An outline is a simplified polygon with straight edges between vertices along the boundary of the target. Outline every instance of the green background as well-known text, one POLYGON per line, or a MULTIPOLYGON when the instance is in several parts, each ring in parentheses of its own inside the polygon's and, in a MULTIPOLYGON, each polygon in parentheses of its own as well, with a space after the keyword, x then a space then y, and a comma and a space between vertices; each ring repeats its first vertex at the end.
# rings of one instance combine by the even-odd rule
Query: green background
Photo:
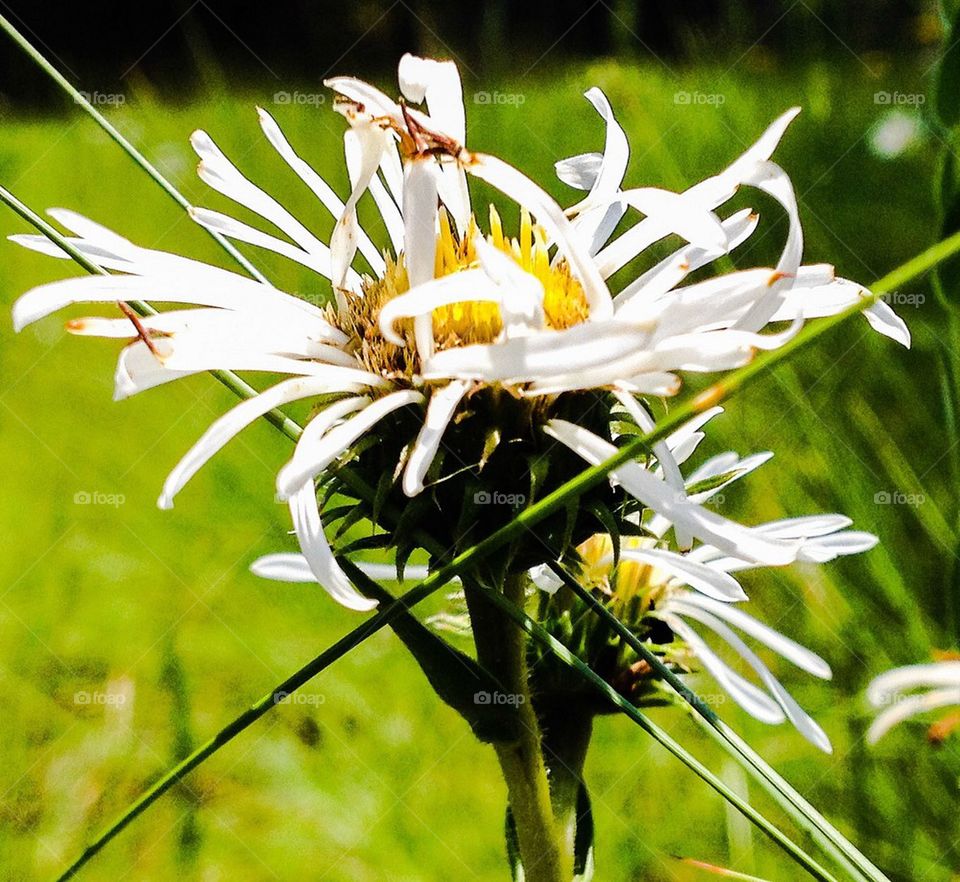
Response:
MULTIPOLYGON (((164 477, 183 452, 233 400, 212 378, 197 376, 118 404, 111 401, 116 342, 69 338, 62 322, 81 308, 41 322, 15 337, 8 317, 0 322, 0 720, 0 876, 11 879, 51 878, 108 821, 186 751, 359 621, 317 589, 258 581, 246 568, 259 553, 293 549, 286 509, 273 501, 273 477, 291 449, 267 424, 253 426, 203 470, 166 513, 154 506, 164 477), (120 505, 76 503, 82 492, 122 496, 120 505), (122 704, 78 703, 77 694, 123 696, 122 704)), ((858 559, 746 577, 753 611, 830 660, 836 679, 823 685, 770 658, 775 671, 830 734, 836 753, 822 756, 786 727, 767 728, 724 703, 720 713, 896 880, 947 880, 960 870, 956 808, 960 756, 955 741, 933 750, 920 723, 903 726, 874 749, 866 748, 864 686, 879 671, 958 646, 952 580, 957 540, 951 445, 941 404, 937 346, 944 320, 924 280, 907 290, 923 303, 898 307, 915 336, 908 352, 852 320, 732 401, 697 454, 774 449, 777 458, 724 495, 722 512, 752 522, 815 511, 843 511, 881 538, 881 546, 858 559), (880 492, 922 495, 923 504, 875 504, 880 492)), ((491 750, 475 743, 461 720, 438 702, 391 633, 380 633, 303 690, 304 701, 278 708, 204 766, 106 849, 85 871, 85 879, 312 880, 504 879, 502 816, 505 795, 491 750)), ((724 166, 789 105, 805 107, 776 155, 795 181, 807 237, 806 262, 833 262, 840 274, 867 284, 935 240, 933 179, 941 143, 920 117, 918 142, 896 159, 881 159, 870 148, 874 128, 892 108, 875 103, 876 91, 925 94, 928 65, 855 58, 839 51, 829 62, 779 67, 761 53, 738 65, 704 64, 673 72, 655 63, 577 63, 466 87, 470 145, 512 161, 568 204, 577 197, 552 176, 555 159, 602 146, 602 123, 580 94, 593 84, 604 88, 632 142, 628 183, 683 188, 724 166), (477 88, 522 96, 522 104, 474 104, 477 88), (678 90, 723 96, 722 104, 678 105, 678 90)), ((597 826, 598 879, 715 879, 683 859, 711 862, 770 880, 795 880, 801 873, 699 781, 623 718, 601 719, 587 768, 597 826)), ((143 244, 224 263, 214 246, 76 109, 45 117, 5 112, 0 140, 0 180, 34 207, 73 207, 143 244)), ((322 235, 332 224, 264 141, 254 106, 269 108, 299 151, 343 193, 342 121, 325 105, 277 106, 271 89, 177 104, 138 90, 110 117, 196 205, 230 208, 197 180, 187 137, 204 126, 243 170, 322 235)), ((71 266, 1 244, 0 287, 5 308, 32 285, 75 272, 71 266)), ((744 267, 776 260, 786 226, 774 205, 750 192, 736 198, 761 210, 761 229, 735 259, 744 267)), ((655 718, 740 789, 747 784, 680 712, 664 708, 655 718)), ((250 250, 277 285, 308 295, 323 295, 316 281, 296 268, 250 250)), ((27 231, 8 213, 3 231, 27 231)), ((692 681, 709 694, 717 690, 706 677, 692 681)))

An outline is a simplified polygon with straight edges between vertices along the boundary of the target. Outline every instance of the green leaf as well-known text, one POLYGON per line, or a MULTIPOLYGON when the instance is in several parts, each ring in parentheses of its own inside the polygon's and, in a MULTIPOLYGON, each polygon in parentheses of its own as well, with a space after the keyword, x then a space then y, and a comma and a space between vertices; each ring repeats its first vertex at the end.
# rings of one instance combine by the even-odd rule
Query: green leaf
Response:
POLYGON ((608 507, 602 501, 594 500, 588 504, 588 509, 599 521, 604 532, 610 535, 613 547, 613 564, 615 568, 619 563, 621 539, 619 522, 608 507))
POLYGON ((576 824, 574 848, 574 882, 591 882, 594 875, 594 844, 595 830, 590 797, 586 786, 582 781, 578 793, 576 811, 576 824))
POLYGON ((686 487, 686 492, 688 496, 692 496, 696 494, 716 489, 722 486, 742 474, 743 469, 733 469, 723 473, 694 483, 686 487))
MULTIPOLYGON (((477 738, 483 743, 512 743, 519 738, 521 724, 518 710, 515 705, 492 703, 488 698, 501 689, 498 681, 474 659, 454 647, 408 612, 402 612, 391 621, 390 626, 416 661, 439 698, 464 718, 477 738)), ((375 598, 382 604, 391 604, 395 599, 392 594, 366 575, 349 561, 343 561, 344 571, 364 595, 375 598)))

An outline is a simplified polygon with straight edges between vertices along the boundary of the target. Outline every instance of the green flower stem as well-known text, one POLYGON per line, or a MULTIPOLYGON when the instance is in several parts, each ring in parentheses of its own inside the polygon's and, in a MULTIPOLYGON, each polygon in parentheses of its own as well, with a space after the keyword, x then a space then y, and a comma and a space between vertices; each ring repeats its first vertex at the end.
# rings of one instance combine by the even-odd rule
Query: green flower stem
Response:
POLYGON ((691 708, 707 734, 752 774, 768 794, 772 796, 799 826, 816 840, 819 846, 852 876, 875 882, 889 882, 886 876, 877 868, 784 779, 757 754, 673 671, 647 646, 640 640, 563 566, 551 562, 550 567, 554 574, 638 654, 691 708))
POLYGON ((544 758, 548 771, 551 799, 555 819, 559 826, 561 846, 572 861, 575 853, 575 840, 578 821, 577 813, 578 799, 583 781, 583 770, 592 734, 593 713, 586 709, 581 709, 562 701, 551 707, 543 707, 542 703, 538 704, 538 714, 542 725, 544 758))
MULTIPOLYGON (((170 198, 187 211, 191 209, 189 201, 97 110, 90 103, 85 96, 72 85, 26 38, 6 17, 0 14, 0 26, 40 69, 46 74, 119 145, 123 150, 170 198)), ((207 229, 207 233, 248 273, 262 283, 267 281, 263 274, 252 265, 246 257, 218 232, 207 229)))
MULTIPOLYGON (((570 882, 573 876, 573 852, 563 848, 560 828, 555 817, 543 751, 541 732, 529 685, 524 632, 504 616, 503 612, 488 601, 490 593, 467 579, 464 586, 479 663, 497 678, 506 697, 516 703, 520 719, 520 738, 514 743, 496 743, 494 747, 508 790, 509 803, 517 831, 525 882, 570 882)), ((515 605, 523 605, 527 577, 523 574, 506 576, 502 590, 502 595, 515 605)))
POLYGON ((677 742, 672 737, 614 689, 585 663, 506 597, 493 591, 488 591, 489 600, 527 632, 532 639, 546 648, 556 658, 577 672, 611 702, 679 760, 697 773, 700 777, 754 824, 815 878, 824 882, 837 882, 834 876, 812 858, 677 742))

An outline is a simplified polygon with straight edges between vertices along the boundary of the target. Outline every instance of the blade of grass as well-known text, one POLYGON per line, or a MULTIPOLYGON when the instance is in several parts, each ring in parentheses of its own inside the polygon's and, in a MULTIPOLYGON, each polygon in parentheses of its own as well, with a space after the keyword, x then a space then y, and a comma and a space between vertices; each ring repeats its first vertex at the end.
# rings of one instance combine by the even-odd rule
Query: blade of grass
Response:
MULTIPOLYGON (((0 27, 26 54, 42 71, 46 74, 119 145, 124 152, 172 199, 181 207, 189 212, 191 205, 181 192, 158 171, 134 145, 129 142, 66 78, 6 17, 0 14, 0 27)), ((257 280, 266 283, 266 278, 237 248, 219 233, 210 229, 205 231, 247 272, 257 280)))

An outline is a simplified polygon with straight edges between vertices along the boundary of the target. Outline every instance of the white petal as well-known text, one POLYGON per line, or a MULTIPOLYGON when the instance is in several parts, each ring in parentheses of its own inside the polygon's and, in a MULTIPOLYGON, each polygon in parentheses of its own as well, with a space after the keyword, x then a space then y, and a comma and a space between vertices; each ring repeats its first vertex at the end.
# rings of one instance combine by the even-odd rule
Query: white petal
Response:
POLYGON ((201 161, 197 171, 202 180, 217 191, 250 209, 277 226, 304 250, 322 260, 327 251, 327 246, 316 238, 311 232, 272 197, 248 180, 227 158, 206 132, 199 130, 191 135, 191 144, 201 161))
MULTIPOLYGON (((331 273, 331 262, 329 250, 326 245, 319 243, 317 248, 311 253, 223 214, 211 210, 192 208, 190 212, 191 217, 206 229, 214 231, 234 240, 241 241, 270 250, 311 269, 329 280, 331 273)), ((354 274, 346 280, 352 290, 360 291, 359 276, 354 274)))
MULTIPOLYGON (((426 101, 431 120, 440 132, 451 138, 458 144, 464 145, 466 136, 466 123, 461 81, 456 64, 451 61, 436 61, 407 54, 402 57, 399 67, 399 79, 402 92, 411 101, 418 103, 426 101)), ((470 213, 470 203, 465 174, 459 166, 452 164, 442 167, 440 189, 444 203, 452 214, 458 231, 462 234, 466 231, 470 213)))
MULTIPOLYGON (((341 383, 322 377, 298 377, 281 382, 256 396, 237 405, 213 423, 205 433, 177 464, 166 479, 158 503, 161 509, 173 508, 173 500, 176 495, 207 461, 241 431, 262 416, 275 408, 303 398, 341 390, 341 383)), ((354 386, 347 391, 356 391, 354 386)), ((353 403, 359 399, 350 399, 353 403)))
POLYGON ((520 335, 524 336, 543 330, 545 326, 543 303, 545 294, 543 284, 533 275, 523 270, 514 258, 488 243, 481 235, 475 238, 476 253, 482 269, 499 288, 500 296, 499 305, 504 327, 504 334, 507 339, 520 335))
POLYGON ((693 605, 684 605, 683 614, 699 622, 714 631, 717 635, 731 646, 755 672, 780 705, 788 719, 807 740, 827 753, 832 753, 832 746, 825 732, 799 705, 747 644, 719 618, 693 605))
POLYGON ((603 368, 605 374, 609 372, 610 365, 622 359, 633 359, 649 337, 649 330, 643 326, 613 321, 584 323, 562 331, 548 331, 528 337, 518 337, 495 344, 479 344, 453 348, 436 353, 424 366, 423 373, 426 378, 456 377, 494 382, 523 382, 547 380, 555 375, 570 372, 585 372, 591 368, 603 368))
POLYGON ((727 235, 718 217, 696 201, 673 192, 657 188, 649 187, 625 190, 618 197, 651 218, 660 227, 683 237, 690 243, 706 249, 725 251, 727 247, 727 235))
MULTIPOLYGON (((659 463, 666 481, 680 497, 686 498, 686 492, 684 479, 667 443, 662 440, 653 445, 652 449, 659 463)), ((621 392, 614 392, 614 396, 625 407, 639 427, 645 432, 650 432, 654 430, 655 424, 652 418, 643 407, 641 407, 631 395, 621 392)), ((675 533, 677 544, 681 550, 689 549, 692 544, 692 537, 686 529, 677 526, 675 533)))
POLYGON ((532 568, 528 571, 528 575, 535 586, 549 595, 555 594, 564 583, 561 579, 556 576, 550 567, 545 564, 542 564, 532 568))
POLYGON ((704 667, 744 710, 756 719, 769 724, 780 724, 786 719, 781 707, 764 692, 741 676, 726 664, 709 646, 694 629, 677 616, 666 613, 661 616, 671 629, 687 644, 704 667))
MULTIPOLYGON (((344 207, 343 201, 311 166, 297 154, 287 140, 279 126, 268 112, 258 107, 259 120, 262 128, 269 141, 281 156, 312 191, 336 220, 342 215, 344 207)), ((386 266, 382 255, 366 234, 362 230, 358 230, 358 247, 375 274, 380 275, 386 266)))
POLYGON ((294 457, 282 468, 277 478, 278 497, 285 500, 298 490, 300 486, 321 472, 362 435, 389 413, 401 407, 423 401, 423 395, 413 391, 398 391, 390 394, 372 403, 341 425, 327 431, 317 439, 304 434, 298 443, 294 457))
POLYGON ((895 704, 879 714, 869 728, 866 736, 869 743, 875 743, 894 726, 909 718, 933 709, 960 704, 960 687, 954 686, 935 690, 928 693, 915 695, 901 699, 895 704))
MULTIPOLYGON (((276 553, 263 556, 255 561, 250 568, 252 573, 261 577, 276 581, 317 584, 317 580, 304 556, 300 554, 290 553, 276 553)), ((397 570, 395 564, 358 561, 355 565, 369 577, 379 582, 397 582, 397 570)), ((430 574, 426 565, 407 564, 404 568, 404 581, 423 581, 430 574)))
POLYGON ((911 337, 909 329, 905 323, 888 304, 878 301, 863 312, 869 324, 879 333, 892 339, 907 348, 911 347, 911 337))
MULTIPOLYGON (((237 339, 243 337, 266 351, 273 345, 295 346, 306 349, 310 344, 333 343, 339 349, 349 338, 320 317, 304 315, 294 317, 289 313, 261 309, 238 311, 215 308, 194 308, 183 310, 170 310, 140 318, 139 322, 145 330, 158 332, 163 335, 208 334, 212 339, 223 338, 237 339)), ((128 318, 83 317, 69 321, 66 326, 70 334, 127 339, 137 336, 136 328, 128 318)))
POLYGON ((389 142, 389 135, 375 125, 359 125, 344 133, 344 148, 349 161, 353 156, 356 162, 348 161, 348 166, 355 165, 351 173, 352 189, 331 236, 330 247, 332 266, 332 279, 335 289, 346 288, 349 270, 358 247, 360 230, 356 212, 359 199, 368 188, 379 166, 381 158, 389 142))
POLYGON ((29 324, 68 306, 80 303, 112 303, 118 301, 144 300, 220 307, 226 309, 283 310, 285 314, 319 316, 321 312, 305 302, 270 287, 239 276, 225 280, 198 280, 174 274, 149 277, 127 276, 89 276, 67 279, 39 286, 25 293, 13 305, 14 328, 18 331, 29 324))
POLYGON ((554 164, 557 175, 560 180, 573 188, 588 191, 593 187, 599 176, 604 157, 602 153, 596 152, 582 154, 558 161, 554 164))
POLYGON ((388 301, 381 310, 378 319, 380 330, 386 340, 399 346, 404 345, 404 339, 396 329, 396 323, 404 319, 430 315, 434 309, 454 303, 469 302, 501 302, 503 292, 483 270, 475 269, 462 271, 428 281, 388 301))
MULTIPOLYGON (((683 194, 693 197, 708 209, 714 209, 732 197, 741 183, 752 173, 758 163, 768 160, 792 119, 799 113, 799 108, 792 108, 771 124, 759 139, 724 171, 693 186, 683 194)), ((652 244, 668 234, 669 230, 656 220, 646 218, 627 231, 597 255, 598 266, 603 277, 607 278, 652 244)))
POLYGON ((612 301, 608 290, 590 254, 583 246, 575 231, 556 202, 536 184, 513 167, 494 157, 483 154, 471 154, 466 166, 467 172, 486 181, 532 213, 558 246, 570 265, 571 272, 581 284, 590 309, 591 320, 602 320, 612 315, 612 301))
POLYGON ((290 498, 289 505, 297 538, 310 568, 320 585, 339 603, 347 608, 359 611, 370 611, 378 605, 376 600, 366 598, 354 588, 336 561, 324 534, 313 483, 308 481, 290 498))
MULTIPOLYGON (((619 192, 625 175, 629 157, 629 143, 623 130, 617 122, 607 98, 599 88, 593 87, 585 93, 585 97, 591 102, 606 124, 605 143, 601 161, 596 169, 589 187, 591 194, 583 201, 588 204, 592 200, 603 203, 619 192)), ((577 211, 578 215, 574 221, 574 229, 589 243, 588 248, 590 255, 596 254, 605 243, 625 213, 625 205, 618 201, 607 205, 601 204, 597 207, 581 211, 577 205, 567 211, 577 211)))
POLYGON ((648 270, 624 288, 614 299, 617 314, 625 316, 630 314, 626 309, 629 303, 639 295, 643 299, 637 303, 647 303, 662 296, 677 286, 686 276, 710 262, 731 251, 749 237, 756 228, 759 217, 749 209, 745 209, 722 222, 728 241, 725 248, 712 250, 693 245, 687 245, 648 270))
POLYGON ((827 662, 810 650, 749 615, 738 608, 712 599, 687 592, 683 593, 678 592, 671 596, 670 604, 679 603, 678 609, 685 606, 699 606, 733 625, 805 671, 821 679, 828 680, 832 679, 832 672, 827 662))
MULTIPOLYGON (((431 157, 412 159, 404 168, 403 210, 405 264, 411 289, 434 279, 438 216, 437 187, 438 169, 435 160, 431 157)), ((414 321, 415 342, 421 360, 427 360, 434 352, 432 313, 417 315, 414 321)))
MULTIPOLYGON (((692 503, 679 501, 674 493, 663 481, 633 462, 629 462, 612 471, 611 475, 648 508, 665 516, 675 524, 679 523, 696 537, 715 546, 730 549, 728 553, 773 565, 781 565, 792 562, 796 558, 797 544, 764 537, 755 530, 735 523, 692 503)), ((590 463, 596 465, 613 456, 618 451, 613 445, 585 429, 568 422, 554 419, 545 426, 545 432, 568 446, 590 463)))
POLYGON ((296 583, 311 583, 316 584, 317 580, 306 559, 302 554, 288 553, 275 553, 260 557, 251 564, 250 571, 255 575, 269 580, 296 583))
POLYGON ((947 661, 927 664, 918 664, 894 668, 874 678, 869 685, 867 691, 867 700, 875 707, 882 706, 890 701, 891 697, 908 690, 925 687, 947 687, 960 688, 960 661, 947 661))
POLYGON ((404 472, 402 484, 405 495, 412 497, 418 495, 424 489, 423 480, 435 457, 445 431, 460 401, 471 385, 462 381, 455 381, 433 392, 429 401, 424 423, 412 448, 404 472))
POLYGON ((146 390, 194 374, 198 371, 177 371, 166 368, 141 340, 123 348, 118 359, 114 377, 114 400, 119 401, 146 390))
MULTIPOLYGON (((637 549, 622 546, 619 557, 623 560, 637 561, 659 568, 680 582, 694 588, 708 597, 727 603, 746 600, 747 596, 738 582, 727 574, 691 560, 685 556, 666 549, 637 549)), ((612 565, 614 558, 612 554, 600 560, 599 566, 612 565)))
MULTIPOLYGON (((402 112, 399 105, 374 86, 355 78, 341 76, 324 79, 324 85, 362 106, 361 116, 352 118, 349 113, 345 113, 352 124, 371 119, 377 117, 389 118, 400 127, 404 124, 402 112)), ((344 108, 334 107, 342 112, 344 108)))

